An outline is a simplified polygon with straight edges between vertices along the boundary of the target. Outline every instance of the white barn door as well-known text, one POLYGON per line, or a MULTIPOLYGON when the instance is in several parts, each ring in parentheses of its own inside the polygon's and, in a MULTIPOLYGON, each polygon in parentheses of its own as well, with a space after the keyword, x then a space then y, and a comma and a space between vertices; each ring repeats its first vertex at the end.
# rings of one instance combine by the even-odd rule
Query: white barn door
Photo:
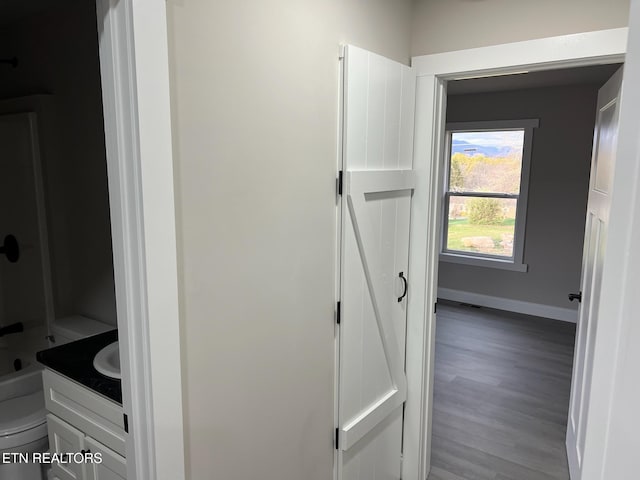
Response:
POLYGON ((586 223, 581 284, 581 301, 575 347, 573 373, 566 444, 571 476, 572 480, 579 480, 581 476, 586 434, 586 420, 589 407, 589 394, 591 387, 595 341, 599 326, 599 304, 602 281, 602 271, 608 226, 617 139, 620 92, 622 80, 622 69, 621 67, 599 91, 596 124, 595 130, 586 223))
POLYGON ((337 439, 339 480, 398 480, 401 474, 403 409, 406 398, 405 347, 407 295, 410 291, 407 285, 411 197, 415 182, 412 159, 415 76, 409 67, 355 47, 346 48, 344 69, 342 210, 341 247, 338 415, 337 439))

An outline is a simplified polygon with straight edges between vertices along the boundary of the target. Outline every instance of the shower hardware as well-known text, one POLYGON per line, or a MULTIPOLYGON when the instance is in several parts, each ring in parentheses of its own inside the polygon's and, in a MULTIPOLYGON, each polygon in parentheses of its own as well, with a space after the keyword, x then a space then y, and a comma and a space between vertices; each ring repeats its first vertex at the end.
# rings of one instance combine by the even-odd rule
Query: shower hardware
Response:
POLYGON ((16 68, 18 65, 18 59, 17 57, 14 57, 10 58, 0 58, 0 64, 6 64, 10 65, 14 68, 16 68))
POLYGON ((18 242, 15 236, 10 234, 5 236, 3 243, 0 247, 0 254, 4 254, 10 263, 16 263, 20 257, 20 250, 18 242))
POLYGON ((19 322, 12 324, 2 327, 0 327, 0 337, 10 334, 20 333, 24 331, 24 327, 23 323, 19 322))

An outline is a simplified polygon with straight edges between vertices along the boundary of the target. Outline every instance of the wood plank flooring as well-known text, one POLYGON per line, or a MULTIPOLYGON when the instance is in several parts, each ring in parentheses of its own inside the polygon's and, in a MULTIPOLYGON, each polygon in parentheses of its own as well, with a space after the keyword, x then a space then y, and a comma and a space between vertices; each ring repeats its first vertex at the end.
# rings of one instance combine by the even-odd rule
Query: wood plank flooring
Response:
POLYGON ((575 331, 575 324, 482 308, 476 308, 439 301, 437 315, 432 446, 432 470, 427 480, 568 480, 569 476, 564 443, 568 411, 575 331))

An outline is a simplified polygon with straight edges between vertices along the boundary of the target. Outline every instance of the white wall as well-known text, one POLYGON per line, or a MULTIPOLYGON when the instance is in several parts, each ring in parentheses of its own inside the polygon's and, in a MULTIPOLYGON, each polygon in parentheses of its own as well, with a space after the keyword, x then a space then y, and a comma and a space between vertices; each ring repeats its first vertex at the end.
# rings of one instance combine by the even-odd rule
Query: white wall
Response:
POLYGON ((98 56, 95 6, 93 2, 75 1, 64 7, 23 18, 14 23, 6 23, 0 30, 0 57, 19 57, 19 66, 14 69, 3 65, 0 80, 0 99, 36 94, 51 94, 54 118, 41 127, 46 146, 43 152, 47 207, 50 218, 49 231, 54 273, 54 289, 57 316, 78 313, 116 325, 116 321, 111 239, 98 56))
POLYGON ((412 33, 412 56, 465 49, 588 31, 628 26, 629 0, 446 0, 414 0, 414 7, 412 33))
POLYGON ((441 262, 439 266, 439 287, 556 307, 575 309, 577 305, 568 301, 566 294, 579 291, 583 241, 592 144, 598 85, 543 88, 516 91, 449 96, 448 100, 447 121, 471 121, 526 118, 538 118, 541 124, 534 132, 531 165, 524 259, 529 268, 527 273, 441 262))
POLYGON ((335 227, 336 219, 335 198, 338 98, 338 45, 346 41, 405 62, 409 59, 410 1, 304 0, 236 1, 170 0, 168 5, 176 191, 186 437, 188 479, 330 480, 333 466, 335 227))

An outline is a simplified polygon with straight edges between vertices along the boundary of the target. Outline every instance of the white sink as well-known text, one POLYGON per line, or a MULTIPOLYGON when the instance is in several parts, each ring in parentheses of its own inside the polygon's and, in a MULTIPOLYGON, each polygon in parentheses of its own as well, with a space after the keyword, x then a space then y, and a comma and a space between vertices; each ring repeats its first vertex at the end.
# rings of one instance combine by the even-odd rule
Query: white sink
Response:
POLYGON ((108 345, 98 352, 94 358, 93 365, 98 372, 108 377, 116 379, 121 379, 120 359, 119 352, 119 343, 117 341, 108 345))

